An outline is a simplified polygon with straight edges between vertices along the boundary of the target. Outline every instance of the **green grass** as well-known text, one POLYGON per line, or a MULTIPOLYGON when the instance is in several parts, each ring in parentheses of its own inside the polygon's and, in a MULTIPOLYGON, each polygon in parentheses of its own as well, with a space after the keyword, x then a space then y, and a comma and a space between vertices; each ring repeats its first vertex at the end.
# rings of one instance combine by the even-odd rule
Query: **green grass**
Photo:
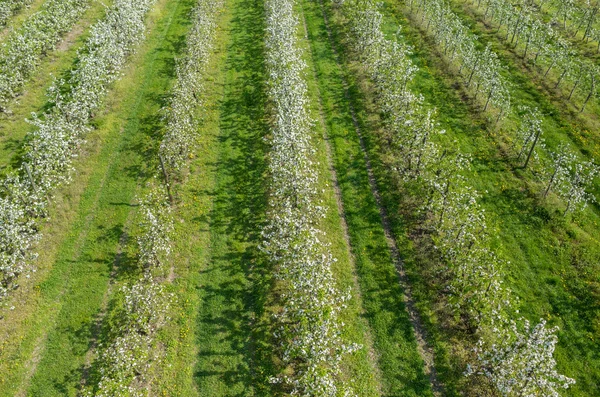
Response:
POLYGON ((212 201, 212 208, 199 216, 203 225, 209 229, 209 253, 198 277, 198 293, 199 307, 194 326, 197 356, 193 376, 202 396, 270 395, 267 376, 271 374, 271 358, 265 346, 261 328, 270 281, 267 265, 259 255, 260 231, 265 216, 266 198, 265 159, 267 148, 263 138, 268 132, 265 108, 263 53, 263 36, 264 28, 262 2, 247 0, 232 0, 225 6, 232 15, 227 30, 230 38, 226 45, 226 63, 222 72, 224 81, 223 95, 217 105, 219 133, 214 137, 211 157, 215 160, 209 166, 216 176, 212 187, 198 187, 201 194, 212 201))
MULTIPOLYGON (((503 155, 502 147, 492 132, 486 133, 486 121, 478 115, 476 107, 456 90, 455 78, 441 62, 431 41, 405 19, 398 10, 388 4, 395 18, 386 18, 387 33, 395 32, 400 21, 407 42, 415 47, 413 59, 420 69, 411 88, 425 96, 427 102, 438 109, 438 119, 447 131, 447 142, 456 140, 462 152, 472 153, 474 168, 470 180, 479 192, 487 192, 481 201, 498 236, 494 243, 500 253, 511 262, 505 279, 521 300, 522 314, 534 320, 544 317, 562 327, 559 346, 556 354, 561 371, 577 379, 579 383, 565 394, 574 396, 595 395, 600 369, 600 361, 597 355, 599 333, 597 259, 599 254, 597 240, 598 208, 587 210, 572 222, 563 220, 559 212, 562 207, 556 203, 541 205, 536 195, 542 185, 528 172, 515 171, 512 162, 503 155), (581 256, 587 256, 589 264, 572 265, 581 256)), ((389 187, 393 184, 386 170, 377 159, 378 150, 376 138, 371 137, 368 141, 388 208, 395 219, 395 229, 407 260, 407 264, 424 317, 430 324, 429 328, 436 348, 438 369, 451 396, 459 390, 464 363, 461 348, 469 338, 459 332, 446 331, 440 326, 444 318, 439 318, 439 308, 434 305, 441 286, 431 283, 426 264, 413 248, 411 240, 407 238, 410 227, 402 216, 403 197, 389 187)), ((535 92, 527 92, 523 95, 537 96, 535 92)), ((369 109, 368 96, 363 108, 369 109)))
POLYGON ((156 161, 147 161, 156 157, 157 135, 160 119, 155 115, 164 104, 163 98, 173 77, 173 60, 177 52, 177 46, 187 29, 186 23, 193 1, 177 0, 162 9, 162 16, 153 31, 153 37, 149 40, 153 45, 147 56, 130 106, 122 107, 128 112, 120 117, 128 121, 121 131, 123 138, 119 147, 112 151, 113 161, 107 171, 108 179, 99 197, 98 204, 93 213, 90 230, 78 245, 68 246, 59 255, 55 267, 68 266, 72 267, 55 325, 48 334, 44 353, 33 378, 29 395, 76 395, 82 377, 86 372, 86 357, 92 339, 98 338, 96 321, 101 320, 101 312, 108 283, 128 279, 136 261, 123 245, 129 243, 128 232, 135 210, 134 199, 140 183, 153 174, 156 161))
POLYGON ((351 115, 350 105, 345 95, 343 83, 345 76, 332 51, 320 7, 317 2, 304 1, 309 35, 318 77, 318 88, 326 116, 327 134, 333 148, 335 166, 339 179, 353 253, 355 258, 364 314, 370 326, 383 384, 381 394, 391 396, 421 396, 432 395, 428 380, 423 371, 423 363, 417 351, 413 332, 403 300, 403 294, 385 237, 378 208, 370 188, 365 161, 351 115))
MULTIPOLYGON (((353 342, 363 346, 360 350, 345 357, 342 363, 343 371, 343 382, 349 386, 360 396, 378 396, 382 388, 379 368, 378 370, 372 339, 372 332, 365 318, 360 288, 356 280, 355 262, 343 226, 335 190, 330 168, 333 160, 329 158, 325 139, 328 127, 327 120, 321 120, 321 104, 323 100, 321 88, 316 80, 317 74, 314 63, 316 59, 310 43, 310 33, 304 29, 304 8, 307 2, 297 2, 295 11, 300 20, 298 42, 308 67, 304 72, 308 87, 309 111, 314 122, 313 133, 313 145, 316 151, 314 159, 319 173, 319 179, 317 188, 318 194, 316 200, 323 203, 328 210, 320 228, 325 234, 323 241, 329 245, 329 251, 337 261, 332 267, 333 273, 340 291, 349 291, 352 298, 348 303, 348 307, 340 314, 340 321, 344 323, 343 337, 347 343, 353 342)), ((310 17, 315 15, 309 12, 310 17)))
MULTIPOLYGON (((205 87, 204 123, 199 132, 199 145, 183 183, 176 186, 174 280, 168 287, 177 297, 169 324, 159 335, 166 359, 152 378, 151 394, 166 396, 268 396, 281 394, 267 379, 279 369, 274 355, 273 314, 278 304, 269 263, 259 250, 268 197, 269 105, 265 92, 263 1, 226 0, 205 87)), ((0 395, 74 396, 83 383, 99 380, 93 361, 98 343, 105 342, 107 331, 103 319, 118 286, 140 275, 135 263, 135 241, 128 236, 135 231, 135 195, 143 190, 143 182, 156 173, 156 147, 163 124, 158 114, 173 79, 174 58, 181 49, 193 0, 162 0, 150 16, 148 37, 120 82, 116 83, 77 162, 73 184, 60 189, 39 247, 38 271, 11 298, 17 309, 4 311, 0 326, 0 395)), ((363 349, 343 360, 344 379, 361 396, 432 396, 405 306, 403 292, 386 242, 379 210, 370 188, 365 161, 351 115, 351 106, 356 110, 377 182, 411 281, 412 291, 436 355, 436 367, 447 396, 459 396, 464 387, 463 371, 472 337, 446 325, 448 320, 437 296, 443 288, 431 274, 431 265, 414 236, 409 200, 396 185, 382 158, 377 133, 381 127, 370 89, 358 66, 344 57, 342 66, 336 62, 318 1, 300 0, 297 15, 307 18, 307 40, 300 41, 305 51, 311 113, 316 122, 314 142, 320 175, 320 197, 329 210, 322 226, 336 258, 335 275, 341 289, 351 291, 353 298, 341 318, 346 324, 344 339, 363 344, 363 349), (331 162, 337 173, 349 236, 345 236, 329 168, 331 162), (344 79, 349 82, 349 98, 344 94, 344 79), (333 155, 329 159, 324 135, 333 155)), ((494 130, 425 34, 407 20, 400 5, 390 0, 385 1, 385 29, 390 38, 401 24, 407 42, 415 47, 413 59, 420 69, 411 87, 438 110, 438 119, 447 133, 442 141, 474 156, 470 180, 479 192, 486 192, 481 202, 498 237, 492 242, 502 256, 511 261, 505 280, 521 300, 522 315, 535 321, 543 317, 562 328, 556 354, 560 371, 579 381, 565 396, 599 396, 596 385, 600 383, 600 286, 599 209, 597 205, 573 218, 563 219, 557 197, 541 204, 537 195, 543 186, 537 174, 516 169, 504 138, 494 130)), ((568 140, 585 155, 600 160, 597 116, 587 121, 574 113, 485 28, 471 21, 472 30, 492 42, 508 68, 507 76, 516 86, 514 103, 541 107, 545 115, 545 138, 551 147, 568 140)), ((47 105, 44 93, 51 81, 50 73, 65 75, 88 33, 76 32, 75 43, 65 51, 57 50, 45 59, 11 118, 0 120, 0 167, 13 160, 29 127, 22 119, 47 105)), ((103 14, 103 7, 96 2, 79 25, 84 28, 103 14)), ((343 49, 343 29, 335 22, 333 36, 336 48, 343 49)), ((594 103, 583 116, 599 111, 594 103)), ((513 128, 517 120, 513 117, 505 125, 513 128)))
POLYGON ((112 5, 112 0, 100 3, 93 1, 81 19, 73 28, 70 33, 66 34, 55 50, 51 51, 44 57, 24 88, 23 93, 9 104, 11 115, 4 114, 0 115, 0 170, 16 160, 17 155, 22 147, 24 137, 31 129, 31 124, 27 123, 26 119, 30 118, 32 112, 41 113, 47 106, 47 98, 45 94, 55 78, 60 77, 67 78, 69 72, 77 61, 77 52, 84 44, 89 35, 88 27, 104 16, 106 7, 112 5))
MULTIPOLYGON (((278 303, 273 294, 270 267, 264 256, 259 254, 260 232, 265 221, 267 189, 266 158, 269 149, 264 139, 269 133, 267 106, 265 94, 265 73, 263 64, 264 18, 262 5, 245 1, 239 1, 234 4, 231 36, 226 67, 225 94, 221 105, 220 146, 217 163, 214 205, 207 222, 210 227, 210 257, 201 277, 201 308, 197 330, 199 353, 196 374, 199 389, 209 395, 271 395, 279 393, 268 384, 268 377, 278 371, 273 360, 272 313, 278 303)), ((332 244, 332 252, 340 261, 341 283, 347 287, 351 285, 352 275, 349 266, 348 249, 345 245, 332 189, 328 185, 328 170, 323 142, 318 137, 315 141, 322 179, 320 187, 326 190, 324 198, 330 209, 323 226, 332 244)), ((376 395, 376 380, 365 350, 345 362, 347 381, 363 395, 376 395)), ((344 320, 351 324, 346 338, 363 342, 364 322, 357 321, 358 301, 354 300, 344 320)))
POLYGON ((127 242, 126 229, 135 210, 133 199, 142 180, 154 174, 155 162, 148 169, 146 161, 155 152, 157 125, 157 111, 163 104, 162 98, 174 76, 172 72, 174 51, 186 29, 186 18, 193 1, 181 1, 182 7, 175 7, 179 2, 162 1, 151 14, 149 26, 155 27, 123 81, 118 83, 107 105, 109 109, 119 106, 120 111, 97 118, 98 132, 104 144, 99 155, 91 158, 93 164, 84 164, 90 175, 82 197, 72 221, 63 241, 50 234, 57 246, 54 255, 38 264, 45 277, 38 280, 34 289, 38 294, 32 307, 18 307, 26 317, 10 338, 3 339, 9 348, 2 351, 4 365, 12 370, 1 372, 6 375, 0 384, 0 395, 14 395, 17 390, 28 395, 75 395, 86 367, 86 356, 94 338, 101 309, 105 302, 111 269, 115 268, 116 280, 125 279, 131 270, 129 253, 121 244, 127 242), (11 345, 18 340, 21 344, 17 350, 11 345))
POLYGON ((206 269, 210 266, 212 233, 210 227, 214 205, 216 174, 219 155, 221 116, 226 78, 228 74, 225 67, 227 59, 226 49, 230 42, 232 17, 234 7, 224 7, 218 25, 226 28, 218 30, 215 49, 205 79, 205 105, 201 111, 203 122, 198 134, 198 146, 190 163, 189 173, 182 183, 175 185, 175 194, 178 200, 174 212, 175 218, 175 235, 173 239, 174 249, 171 261, 174 266, 175 278, 171 289, 176 295, 176 309, 171 312, 171 320, 160 336, 165 348, 165 361, 155 378, 154 387, 157 396, 201 396, 206 392, 199 389, 194 373, 199 353, 205 349, 204 336, 198 334, 199 320, 199 308, 205 303, 201 301, 206 269))

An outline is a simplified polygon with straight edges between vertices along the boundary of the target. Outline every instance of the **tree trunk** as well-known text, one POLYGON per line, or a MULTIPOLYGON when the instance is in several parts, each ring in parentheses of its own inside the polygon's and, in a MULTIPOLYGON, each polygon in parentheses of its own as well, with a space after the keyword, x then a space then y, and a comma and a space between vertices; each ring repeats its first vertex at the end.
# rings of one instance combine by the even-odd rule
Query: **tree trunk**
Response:
POLYGON ((567 71, 567 69, 565 68, 558 80, 554 88, 557 89, 559 86, 561 82, 567 71))
POLYGON ((580 72, 580 73, 568 97, 568 101, 569 100, 571 99, 574 92, 578 85, 579 85, 583 72, 580 72))
POLYGON ((593 71, 589 73, 591 73, 592 85, 592 86, 580 111, 581 114, 584 110, 588 102, 592 96, 595 91, 595 87, 596 81, 594 73, 593 71))
POLYGON ((532 145, 525 162, 522 168, 525 169, 526 169, 532 155, 541 133, 541 129, 539 129, 536 133, 536 135, 532 145))
POLYGON ((548 68, 544 75, 544 79, 545 78, 551 69, 556 63, 556 61, 553 61, 549 67, 548 68))
POLYGON ((485 112, 487 110, 488 106, 489 103, 494 91, 494 89, 492 88, 489 93, 487 98, 485 106, 483 110, 485 112))
POLYGON ((516 33, 519 27, 522 16, 522 11, 519 15, 519 17, 515 26, 515 28, 513 32, 513 34, 510 41, 511 45, 514 40, 516 33))
POLYGON ((547 196, 550 190, 556 176, 559 167, 557 166, 554 171, 552 175, 548 185, 544 193, 543 198, 545 199, 547 196))
POLYGON ((477 59, 469 77, 467 85, 467 87, 469 87, 473 76, 475 72, 477 69, 479 62, 480 58, 477 58, 477 59))

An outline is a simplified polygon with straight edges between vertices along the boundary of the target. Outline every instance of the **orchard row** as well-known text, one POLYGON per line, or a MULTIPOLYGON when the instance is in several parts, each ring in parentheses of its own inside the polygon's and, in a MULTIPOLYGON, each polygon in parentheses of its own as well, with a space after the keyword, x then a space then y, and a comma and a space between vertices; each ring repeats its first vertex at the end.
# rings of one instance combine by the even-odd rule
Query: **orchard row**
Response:
POLYGON ((556 328, 547 329, 543 320, 534 328, 523 318, 513 319, 518 312, 518 306, 510 291, 503 287, 504 262, 491 247, 490 233, 484 211, 478 203, 479 195, 471 186, 465 172, 471 166, 469 157, 441 147, 434 138, 444 133, 437 125, 434 111, 425 108, 422 97, 411 92, 407 86, 417 70, 409 57, 411 49, 397 41, 386 39, 381 29, 382 18, 375 1, 338 1, 338 7, 351 32, 351 50, 374 85, 376 92, 375 101, 383 115, 382 156, 402 192, 418 196, 424 205, 417 209, 421 220, 419 227, 429 238, 420 240, 420 244, 427 244, 437 255, 437 263, 448 292, 447 302, 461 325, 479 337, 465 370, 465 376, 479 376, 477 386, 488 385, 488 391, 495 390, 504 395, 539 395, 558 396, 559 391, 575 381, 556 372, 553 352, 557 341, 556 328))

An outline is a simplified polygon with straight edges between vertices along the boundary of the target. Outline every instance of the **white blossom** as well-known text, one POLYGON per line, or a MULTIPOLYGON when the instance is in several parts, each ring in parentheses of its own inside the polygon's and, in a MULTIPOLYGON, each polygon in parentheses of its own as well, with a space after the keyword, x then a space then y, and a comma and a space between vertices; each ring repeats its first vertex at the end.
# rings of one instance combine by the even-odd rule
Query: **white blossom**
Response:
MULTIPOLYGON (((73 27, 88 7, 90 0, 47 0, 41 9, 25 20, 21 28, 13 32, 0 47, 0 111, 5 111, 9 101, 21 92, 26 82, 30 79, 40 63, 40 59, 58 43, 62 35, 73 27)), ((8 0, 0 3, 0 27, 4 18, 25 3, 30 3, 31 1, 8 0)))
POLYGON ((556 369, 556 362, 553 355, 558 338, 555 334, 559 327, 547 328, 545 320, 540 320, 539 324, 532 328, 529 321, 521 319, 522 327, 512 320, 509 326, 502 329, 497 336, 494 343, 487 345, 481 340, 475 350, 477 354, 477 362, 467 369, 467 375, 471 376, 475 374, 487 377, 502 396, 511 397, 534 397, 538 396, 559 397, 559 391, 567 388, 576 382, 574 380, 558 373, 556 369))
POLYGON ((265 4, 267 20, 266 55, 270 99, 273 105, 273 122, 269 170, 271 175, 268 224, 263 231, 263 250, 275 266, 275 276, 282 284, 282 309, 276 316, 278 330, 275 336, 280 343, 280 358, 286 368, 272 381, 284 384, 292 395, 329 397, 353 395, 350 388, 342 384, 340 377, 342 357, 360 347, 344 341, 341 335, 344 326, 339 317, 350 296, 337 288, 332 269, 334 260, 325 241, 325 234, 318 228, 326 210, 317 200, 317 185, 319 174, 315 158, 313 123, 308 112, 307 86, 304 75, 306 66, 297 39, 297 18, 294 14, 294 0, 267 0, 265 4))

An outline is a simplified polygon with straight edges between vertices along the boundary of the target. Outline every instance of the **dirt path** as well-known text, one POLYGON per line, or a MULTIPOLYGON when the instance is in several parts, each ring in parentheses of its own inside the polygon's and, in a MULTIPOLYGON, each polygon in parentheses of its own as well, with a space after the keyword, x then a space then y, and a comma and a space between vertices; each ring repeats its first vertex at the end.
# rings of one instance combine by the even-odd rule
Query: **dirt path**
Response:
MULTIPOLYGON (((382 203, 381 195, 377 186, 371 163, 358 120, 356 111, 350 97, 349 90, 349 85, 346 79, 342 77, 345 97, 348 102, 353 124, 358 137, 366 165, 370 187, 378 207, 388 247, 393 258, 401 286, 404 292, 404 299, 413 329, 419 353, 423 360, 426 374, 429 378, 433 392, 437 396, 444 396, 443 388, 437 377, 434 361, 434 353, 432 348, 427 342, 427 334, 417 310, 410 285, 405 271, 403 262, 396 241, 393 236, 388 215, 386 210, 382 203)), ((319 0, 330 45, 338 66, 343 70, 343 65, 340 58, 338 50, 332 36, 330 23, 322 1, 319 0)), ((341 202, 339 187, 336 182, 336 195, 341 202)), ((347 237, 347 226, 344 220, 345 231, 347 237)), ((334 170, 331 178, 336 178, 334 170)), ((343 205, 340 201, 341 211, 343 211, 343 205)), ((328 142, 328 152, 330 151, 328 142)))

